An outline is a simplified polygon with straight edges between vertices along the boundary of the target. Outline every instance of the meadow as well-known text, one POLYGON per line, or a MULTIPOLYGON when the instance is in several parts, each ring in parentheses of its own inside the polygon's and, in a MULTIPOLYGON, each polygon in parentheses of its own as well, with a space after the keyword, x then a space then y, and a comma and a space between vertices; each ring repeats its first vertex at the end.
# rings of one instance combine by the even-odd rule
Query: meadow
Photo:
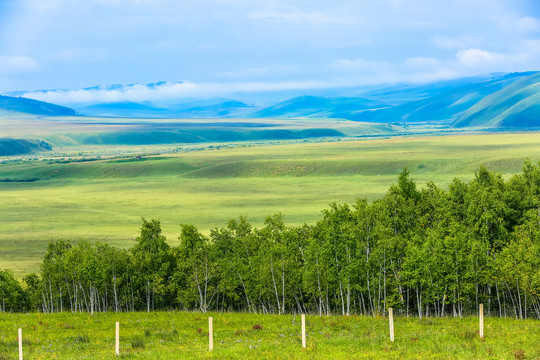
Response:
POLYGON ((421 187, 428 179, 444 189, 455 176, 470 181, 481 164, 506 176, 519 172, 526 157, 535 163, 540 159, 540 133, 501 133, 497 134, 420 137, 400 137, 370 140, 315 142, 250 146, 248 142, 231 147, 209 147, 196 151, 183 151, 159 155, 133 156, 80 162, 77 158, 23 160, 0 163, 0 223, 0 268, 9 268, 18 276, 38 270, 48 241, 61 239, 101 241, 126 248, 131 247, 139 231, 141 217, 161 219, 163 232, 171 245, 176 246, 181 224, 193 224, 206 234, 214 227, 225 225, 229 219, 244 215, 256 226, 261 226, 266 216, 282 212, 288 225, 311 224, 321 218, 321 212, 330 202, 352 203, 358 198, 376 199, 384 195, 404 166, 409 169, 412 177, 421 187))
POLYGON ((485 318, 485 339, 478 336, 478 317, 448 318, 410 318, 402 316, 395 317, 395 342, 389 342, 388 318, 363 316, 306 316, 307 347, 303 349, 301 345, 301 325, 299 315, 269 315, 234 313, 214 313, 166 312, 138 313, 102 313, 93 315, 77 313, 43 314, 3 314, 0 320, 0 359, 14 359, 17 355, 17 328, 23 328, 23 346, 25 358, 38 359, 68 358, 73 359, 101 359, 114 358, 115 322, 120 321, 120 358, 137 359, 209 358, 230 359, 300 359, 305 358, 328 359, 352 358, 360 359, 540 359, 540 328, 536 320, 518 320, 507 318, 485 318), (214 317, 214 351, 208 351, 208 316, 214 317))
MULTIPOLYGON (((353 136, 378 136, 403 133, 405 129, 396 125, 373 123, 368 123, 338 119, 317 118, 316 120, 307 118, 293 119, 166 119, 87 117, 83 116, 69 117, 7 116, 3 115, 0 109, 1 138, 23 138, 28 139, 37 138, 47 141, 62 152, 78 152, 92 144, 100 147, 91 149, 94 153, 104 149, 103 146, 107 146, 106 151, 112 146, 149 145, 205 143, 212 142, 223 143, 233 141, 260 141, 353 136)), ((416 129, 418 133, 434 132, 430 126, 416 129)))

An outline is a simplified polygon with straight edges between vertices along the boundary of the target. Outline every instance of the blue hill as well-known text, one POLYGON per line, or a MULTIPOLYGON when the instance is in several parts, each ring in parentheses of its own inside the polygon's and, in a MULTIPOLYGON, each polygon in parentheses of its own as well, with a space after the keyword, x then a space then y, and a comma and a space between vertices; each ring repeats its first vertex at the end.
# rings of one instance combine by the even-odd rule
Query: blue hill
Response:
POLYGON ((540 72, 527 76, 504 88, 485 97, 472 106, 457 119, 453 125, 456 127, 474 127, 508 129, 536 129, 540 128, 540 72))
POLYGON ((371 122, 396 123, 422 123, 443 122, 450 123, 456 119, 467 110, 485 97, 502 89, 512 84, 526 75, 512 75, 510 76, 503 76, 477 82, 463 84, 449 89, 441 88, 435 90, 429 95, 423 99, 383 109, 379 109, 372 111, 365 111, 349 118, 352 120, 371 122))
POLYGON ((346 97, 335 97, 305 96, 296 97, 282 102, 251 114, 254 117, 282 118, 287 117, 313 117, 336 118, 349 118, 359 111, 378 107, 382 106, 381 103, 370 99, 346 97))
POLYGON ((4 96, 0 95, 0 110, 17 113, 21 113, 37 115, 62 116, 72 116, 77 115, 76 111, 70 108, 45 102, 21 97, 4 96))
POLYGON ((209 99, 207 100, 198 100, 160 104, 155 104, 148 102, 128 102, 100 103, 88 106, 78 108, 82 114, 93 116, 136 117, 159 118, 211 118, 234 117, 242 117, 248 112, 254 109, 243 102, 227 99, 209 99))
POLYGON ((25 154, 33 153, 39 151, 47 151, 52 149, 51 145, 45 141, 39 140, 13 139, 11 138, 0 138, 0 156, 20 155, 25 154))
POLYGON ((512 74, 497 74, 480 76, 444 81, 421 85, 399 84, 363 92, 356 96, 343 97, 339 96, 302 96, 289 99, 251 114, 254 117, 278 117, 282 118, 295 117, 313 117, 342 118, 356 121, 384 123, 444 123, 449 124, 474 105, 485 97, 509 86, 533 73, 514 73, 512 74))

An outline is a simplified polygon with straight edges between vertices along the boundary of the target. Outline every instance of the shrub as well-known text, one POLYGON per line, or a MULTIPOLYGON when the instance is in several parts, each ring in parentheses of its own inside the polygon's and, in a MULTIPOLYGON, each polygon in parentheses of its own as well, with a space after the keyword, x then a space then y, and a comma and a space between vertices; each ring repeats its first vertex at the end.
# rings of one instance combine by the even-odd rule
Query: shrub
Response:
POLYGON ((85 343, 89 343, 90 341, 89 337, 85 334, 80 334, 76 336, 75 340, 76 342, 85 343))
POLYGON ((136 337, 131 340, 131 347, 134 349, 143 349, 145 348, 145 344, 143 338, 141 337, 136 337))

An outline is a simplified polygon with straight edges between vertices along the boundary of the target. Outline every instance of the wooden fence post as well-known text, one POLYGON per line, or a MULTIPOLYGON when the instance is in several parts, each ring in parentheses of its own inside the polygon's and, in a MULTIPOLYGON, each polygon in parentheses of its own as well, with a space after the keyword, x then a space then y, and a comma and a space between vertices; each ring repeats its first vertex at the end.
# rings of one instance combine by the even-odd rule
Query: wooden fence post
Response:
POLYGON ((484 338, 484 313, 483 304, 479 304, 479 334, 480 338, 484 338))
POLYGON ((18 338, 19 356, 19 360, 23 360, 23 355, 22 338, 22 328, 19 328, 18 331, 18 338))
POLYGON ((116 323, 115 346, 115 352, 116 356, 119 356, 120 352, 120 338, 119 340, 120 328, 118 320, 116 323))
POLYGON ((394 342, 394 328, 393 313, 393 309, 391 308, 389 308, 389 323, 390 337, 390 341, 393 342, 394 342))
POLYGON ((213 345, 213 318, 211 317, 209 317, 209 350, 212 351, 214 346, 213 345))
POLYGON ((305 322, 305 314, 301 314, 301 319, 302 335, 301 333, 302 339, 302 347, 305 348, 306 348, 306 339, 305 322))

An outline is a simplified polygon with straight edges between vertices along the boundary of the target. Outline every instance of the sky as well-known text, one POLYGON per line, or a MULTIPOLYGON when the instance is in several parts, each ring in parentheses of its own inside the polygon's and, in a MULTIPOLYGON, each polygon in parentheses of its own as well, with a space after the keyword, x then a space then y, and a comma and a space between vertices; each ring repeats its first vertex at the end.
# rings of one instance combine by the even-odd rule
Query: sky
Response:
POLYGON ((27 96, 62 104, 106 101, 138 101, 209 96, 226 96, 237 92, 315 89, 397 83, 420 83, 490 73, 540 70, 540 0, 356 0, 352 1, 284 0, 0 0, 0 93, 28 90, 27 96), (113 84, 137 84, 120 88, 109 88, 113 84), (32 93, 44 89, 62 89, 46 93, 32 93), (165 81, 150 87, 145 84, 165 81), (96 85, 99 89, 81 90, 96 85))

